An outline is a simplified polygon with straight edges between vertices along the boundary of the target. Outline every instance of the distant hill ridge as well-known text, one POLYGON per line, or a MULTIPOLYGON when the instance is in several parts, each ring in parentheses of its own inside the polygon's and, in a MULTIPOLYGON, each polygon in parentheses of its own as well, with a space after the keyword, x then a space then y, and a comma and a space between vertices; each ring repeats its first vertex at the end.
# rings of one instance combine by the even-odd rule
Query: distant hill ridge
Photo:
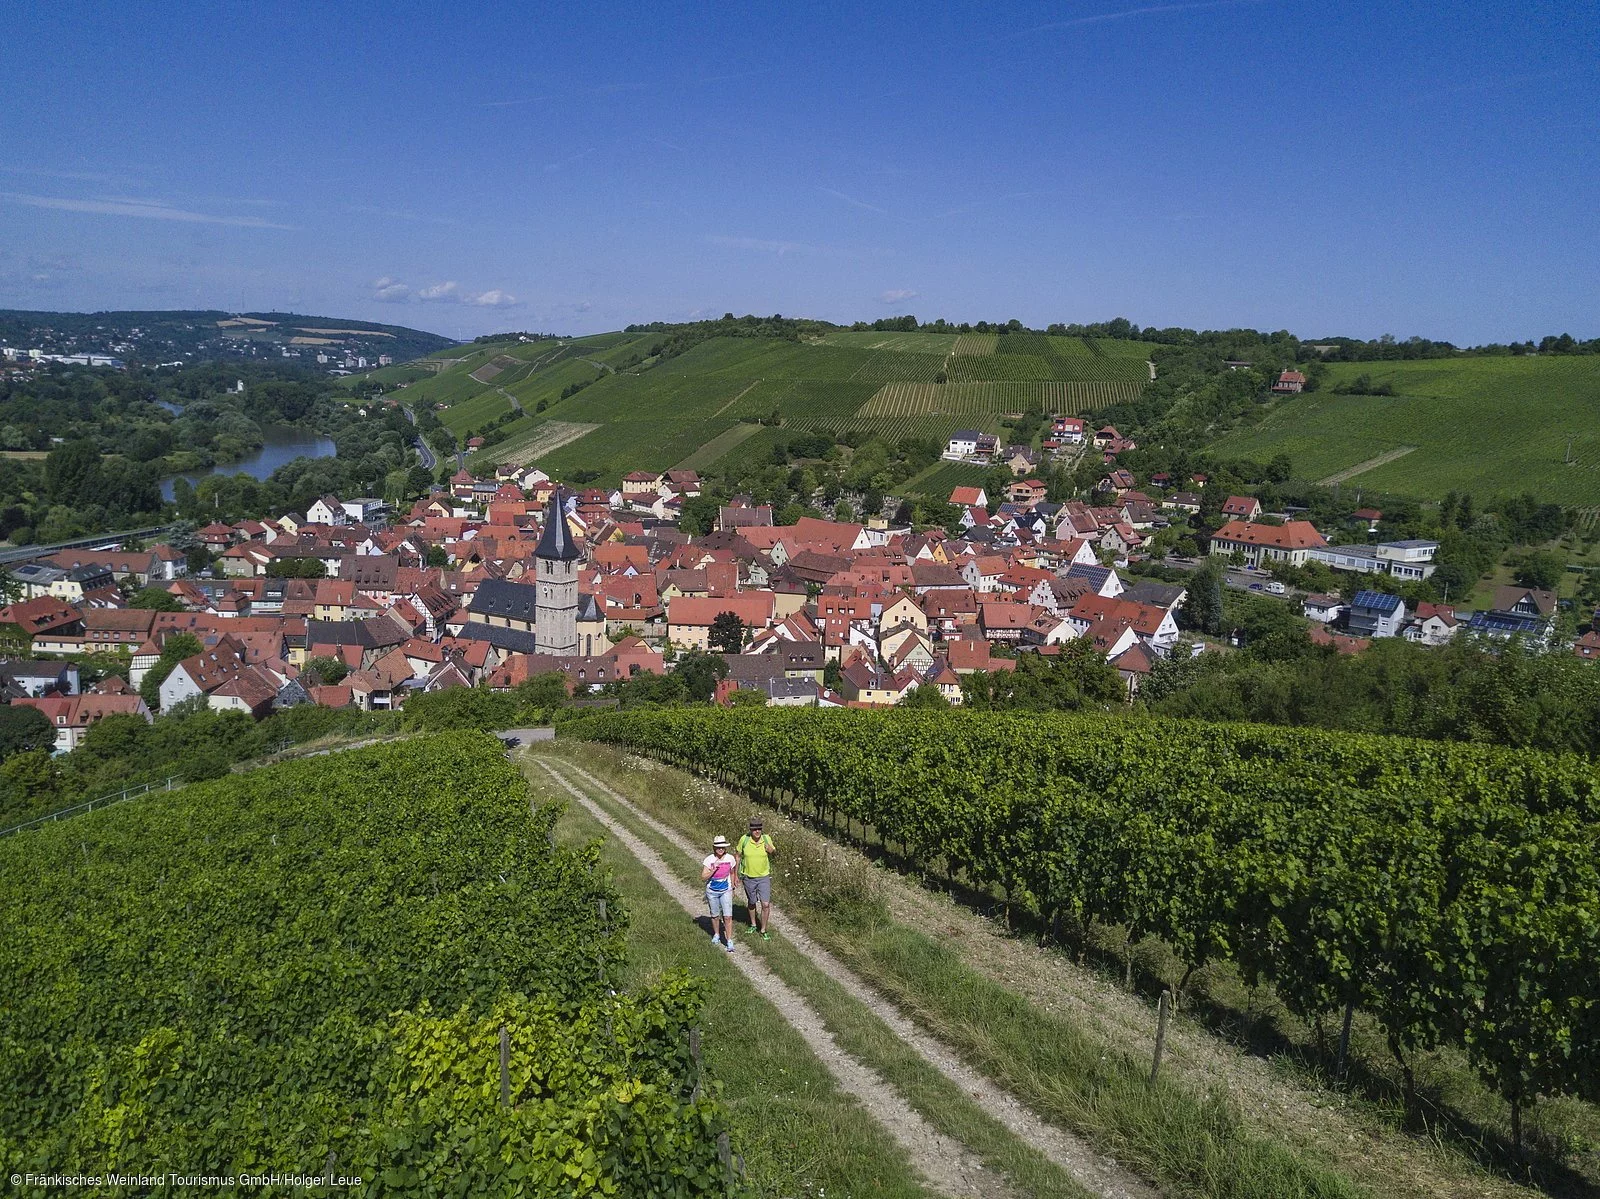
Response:
POLYGON ((271 311, 177 310, 72 312, 0 310, 0 343, 23 350, 33 349, 62 354, 87 353, 111 355, 132 363, 239 358, 283 358, 286 349, 303 360, 323 351, 372 358, 385 353, 398 362, 410 361, 458 345, 454 339, 407 327, 344 318, 271 311))

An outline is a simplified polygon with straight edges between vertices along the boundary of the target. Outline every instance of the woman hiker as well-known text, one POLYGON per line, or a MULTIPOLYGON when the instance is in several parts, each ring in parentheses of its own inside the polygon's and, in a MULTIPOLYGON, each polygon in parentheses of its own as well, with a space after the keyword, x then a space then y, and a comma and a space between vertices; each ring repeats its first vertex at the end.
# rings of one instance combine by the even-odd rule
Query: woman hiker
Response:
POLYGON ((734 952, 734 945, 731 937, 733 917, 733 889, 738 881, 738 865, 725 837, 717 834, 712 843, 712 853, 702 861, 702 875, 711 921, 713 942, 720 940, 728 952, 734 952))

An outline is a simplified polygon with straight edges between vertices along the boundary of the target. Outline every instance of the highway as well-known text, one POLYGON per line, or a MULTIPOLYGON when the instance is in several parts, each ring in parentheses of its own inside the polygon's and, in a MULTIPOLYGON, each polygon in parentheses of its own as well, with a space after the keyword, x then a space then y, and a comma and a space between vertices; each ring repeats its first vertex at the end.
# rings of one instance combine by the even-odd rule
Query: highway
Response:
POLYGON ((138 529, 103 533, 52 544, 11 547, 0 550, 0 564, 24 561, 54 553, 61 550, 85 548, 107 548, 131 539, 145 539, 157 537, 167 534, 173 526, 158 526, 138 529))
MULTIPOLYGON (((431 472, 436 468, 437 460, 434 454, 428 446, 418 430, 418 435, 414 441, 414 445, 418 452, 423 467, 431 472)), ((415 428, 417 424, 415 413, 408 405, 402 405, 402 409, 415 428)))

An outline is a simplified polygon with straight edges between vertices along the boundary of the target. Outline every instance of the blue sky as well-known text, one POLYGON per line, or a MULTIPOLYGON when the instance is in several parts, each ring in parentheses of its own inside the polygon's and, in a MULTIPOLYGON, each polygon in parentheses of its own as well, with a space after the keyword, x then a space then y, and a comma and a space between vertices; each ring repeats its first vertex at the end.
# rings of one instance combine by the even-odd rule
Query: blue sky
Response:
POLYGON ((900 313, 1045 324, 1125 316, 1141 324, 1288 328, 1304 335, 1428 335, 1465 343, 1560 333, 1600 336, 1600 12, 1591 4, 1118 0, 1019 5, 517 5, 136 5, 25 0, 8 8, 0 148, 0 307, 283 309, 412 325, 462 337, 503 328, 591 332, 634 322, 755 311, 850 321, 900 313))

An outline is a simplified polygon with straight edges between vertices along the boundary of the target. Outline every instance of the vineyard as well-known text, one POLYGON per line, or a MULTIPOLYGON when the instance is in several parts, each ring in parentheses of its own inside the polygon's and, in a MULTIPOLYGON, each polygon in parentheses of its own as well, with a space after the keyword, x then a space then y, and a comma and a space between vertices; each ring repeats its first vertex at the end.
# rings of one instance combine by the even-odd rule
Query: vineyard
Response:
POLYGON ((1068 416, 1136 398, 1141 389, 1137 384, 1076 382, 990 383, 913 384, 909 383, 888 384, 878 390, 856 413, 862 417, 886 417, 920 415, 987 416, 1005 412, 1040 411, 1068 416))
MULTIPOLYGON (((503 440, 479 452, 474 463, 535 462, 548 471, 599 470, 602 482, 614 482, 629 469, 669 469, 688 458, 711 465, 728 454, 714 452, 738 421, 780 416, 784 428, 941 442, 962 425, 996 426, 1000 413, 1025 410, 1079 413, 1137 398, 1148 381, 1143 343, 1119 343, 1115 354, 1083 339, 1024 335, 838 331, 805 341, 770 338, 713 337, 655 365, 637 360, 659 341, 660 334, 606 334, 560 341, 504 342, 457 348, 422 362, 443 367, 429 376, 406 375, 405 401, 417 409, 444 403, 441 421, 462 440, 508 412, 507 394, 524 410, 499 428, 503 440), (545 425, 594 426, 580 441, 547 434, 545 425)), ((374 371, 372 380, 400 382, 400 377, 374 371)))
POLYGON ((492 737, 467 732, 258 770, 16 836, 0 844, 0 960, 11 983, 0 1038, 0 1161, 9 1172, 200 1165, 219 1172, 355 1174, 393 1194, 660 1195, 659 1179, 677 1179, 676 1195, 726 1194, 715 1142, 725 1119, 688 1046, 703 994, 697 984, 675 978, 620 994, 627 916, 589 848, 556 848, 553 807, 530 810, 526 786, 492 737))
POLYGON ((1263 461, 1287 453, 1297 477, 1320 480, 1407 445, 1416 450, 1350 477, 1349 485, 1435 500, 1451 490, 1485 496, 1531 492, 1540 499, 1579 507, 1600 504, 1600 436, 1592 417, 1600 398, 1600 360, 1590 357, 1537 356, 1330 364, 1319 391, 1277 401, 1256 426, 1229 434, 1211 445, 1217 453, 1263 461), (1373 389, 1389 387, 1394 395, 1339 394, 1338 387, 1355 385, 1364 375, 1373 389))
POLYGON ((1269 983, 1296 1016, 1337 1027, 1357 1009, 1380 1028, 1411 1089, 1410 1054, 1448 1043, 1459 1047, 1481 1077, 1509 1103, 1515 1139, 1524 1113, 1545 1096, 1600 1100, 1600 998, 1593 988, 1600 936, 1600 779, 1588 762, 1521 751, 1296 730, 1091 717, 973 714, 787 712, 662 712, 603 715, 577 725, 577 733, 718 776, 836 829, 868 826, 901 859, 994 893, 1060 940, 1087 941, 1092 926, 1122 925, 1131 939, 1158 936, 1186 966, 1179 994, 1195 969, 1213 961, 1232 961, 1247 981, 1269 983))
POLYGON ((977 464, 942 461, 908 480, 901 487, 902 494, 920 496, 940 502, 945 501, 957 486, 982 486, 989 474, 989 468, 977 464))
POLYGON ((958 336, 952 351, 957 356, 987 356, 995 354, 999 338, 997 334, 987 333, 967 333, 958 336))

